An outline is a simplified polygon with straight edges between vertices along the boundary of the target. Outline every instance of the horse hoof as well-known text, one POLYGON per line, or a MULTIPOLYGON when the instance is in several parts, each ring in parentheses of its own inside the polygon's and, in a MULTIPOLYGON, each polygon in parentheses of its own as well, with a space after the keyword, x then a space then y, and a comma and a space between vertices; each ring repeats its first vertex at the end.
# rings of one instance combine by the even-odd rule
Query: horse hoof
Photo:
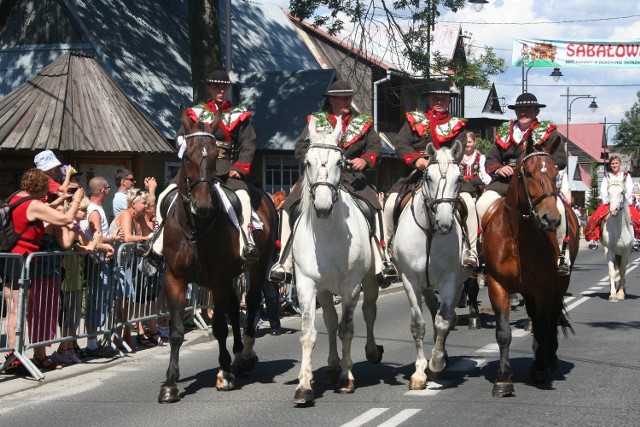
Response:
POLYGON ((216 390, 219 391, 230 391, 235 390, 235 379, 233 378, 227 378, 218 376, 217 379, 216 386, 216 390))
POLYGON ((314 400, 313 389, 302 389, 298 388, 300 389, 296 389, 294 397, 294 404, 298 406, 307 406, 313 404, 314 400))
POLYGON ((609 302, 611 303, 615 303, 619 302, 618 298, 614 295, 610 295, 608 301, 609 302))
POLYGON ((176 386, 162 386, 158 398, 158 402, 162 404, 167 403, 174 403, 180 401, 179 391, 176 386))
POLYGON ((616 295, 616 298, 620 301, 624 301, 625 299, 625 293, 622 291, 618 291, 616 295))
POLYGON ((536 369, 532 366, 530 370, 530 375, 533 382, 539 384, 545 383, 549 381, 550 375, 550 367, 544 370, 540 370, 536 369))
POLYGON ((427 385, 427 383, 426 379, 417 379, 411 378, 409 385, 409 389, 412 390, 422 390, 426 389, 427 385))
POLYGON ((340 376, 340 372, 341 372, 339 368, 335 369, 330 368, 326 368, 325 371, 324 376, 325 384, 334 384, 338 383, 340 376))
POLYGON ((510 383, 495 383, 493 387, 492 394, 495 397, 510 397, 515 396, 515 392, 514 388, 513 383, 509 382, 510 383))
POLYGON ((355 381, 352 379, 345 378, 347 379, 342 379, 340 380, 337 388, 336 387, 336 392, 342 394, 347 394, 354 393, 355 389, 355 381))
POLYGON ((476 329, 481 329, 481 323, 479 318, 469 318, 469 323, 468 328, 471 329, 478 330, 476 329))
POLYGON ((531 332, 533 331, 533 327, 532 322, 530 319, 526 319, 528 320, 526 321, 523 329, 527 332, 531 332))
POLYGON ((368 361, 371 363, 376 364, 380 363, 382 359, 384 351, 384 347, 381 345, 377 345, 377 351, 375 354, 367 353, 366 351, 366 356, 368 361))
POLYGON ((241 359, 240 362, 240 368, 244 371, 251 371, 257 366, 258 362, 258 358, 257 356, 253 356, 246 359, 241 359))

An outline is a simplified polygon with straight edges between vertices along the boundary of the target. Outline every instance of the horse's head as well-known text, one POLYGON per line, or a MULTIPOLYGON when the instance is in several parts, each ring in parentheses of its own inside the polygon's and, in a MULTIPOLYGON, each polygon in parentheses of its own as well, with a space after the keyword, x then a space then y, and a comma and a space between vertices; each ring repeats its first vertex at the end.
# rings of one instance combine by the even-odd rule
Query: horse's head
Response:
POLYGON ((432 215, 436 232, 444 234, 451 232, 454 222, 454 210, 459 200, 459 194, 461 179, 460 161, 464 153, 461 143, 456 140, 452 148, 442 147, 437 150, 431 142, 427 145, 426 152, 429 158, 429 162, 424 174, 424 183, 422 188, 423 198, 427 209, 432 215))
POLYGON ((522 184, 518 193, 518 211, 526 210, 527 214, 522 216, 531 216, 537 219, 543 230, 548 231, 555 231, 560 224, 561 216, 556 204, 557 197, 556 184, 558 169, 552 159, 551 153, 558 149, 561 141, 560 137, 540 151, 535 147, 530 136, 526 144, 526 149, 519 159, 514 172, 514 177, 522 184))
POLYGON ((318 133, 316 126, 316 119, 312 116, 308 125, 310 142, 304 162, 304 172, 310 195, 316 214, 320 218, 326 218, 330 215, 334 204, 338 199, 339 190, 338 186, 341 178, 342 170, 346 163, 344 156, 344 150, 338 145, 341 138, 342 124, 341 118, 339 116, 335 130, 331 133, 318 133))
POLYGON ((178 177, 178 185, 180 193, 183 199, 189 206, 191 213, 199 217, 207 217, 213 211, 212 187, 216 172, 216 161, 218 154, 218 148, 213 133, 220 120, 219 113, 211 124, 201 123, 194 123, 183 107, 181 113, 181 120, 185 133, 177 138, 177 142, 181 163, 181 167, 178 177))
POLYGON ((610 216, 617 216, 622 210, 623 212, 626 202, 626 196, 623 183, 610 181, 608 187, 609 210, 610 216))

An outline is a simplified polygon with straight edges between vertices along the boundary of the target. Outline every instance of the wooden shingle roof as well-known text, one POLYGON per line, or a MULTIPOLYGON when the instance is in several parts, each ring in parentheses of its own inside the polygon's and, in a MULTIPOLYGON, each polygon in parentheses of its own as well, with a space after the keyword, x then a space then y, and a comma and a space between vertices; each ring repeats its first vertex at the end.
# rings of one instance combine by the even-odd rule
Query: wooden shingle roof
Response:
POLYGON ((148 121, 113 81, 94 58, 83 54, 67 53, 41 70, 35 77, 20 86, 0 101, 0 149, 21 150, 38 150, 47 149, 63 151, 85 151, 89 149, 98 152, 174 152, 171 145, 148 121))

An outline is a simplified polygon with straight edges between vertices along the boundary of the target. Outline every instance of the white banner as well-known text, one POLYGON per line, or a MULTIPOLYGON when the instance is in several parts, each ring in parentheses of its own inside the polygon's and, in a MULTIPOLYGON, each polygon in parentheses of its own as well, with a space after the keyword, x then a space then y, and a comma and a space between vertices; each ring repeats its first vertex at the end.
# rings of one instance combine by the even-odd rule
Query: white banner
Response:
POLYGON ((512 55, 512 66, 541 67, 640 67, 640 40, 626 41, 574 40, 514 39, 512 55))

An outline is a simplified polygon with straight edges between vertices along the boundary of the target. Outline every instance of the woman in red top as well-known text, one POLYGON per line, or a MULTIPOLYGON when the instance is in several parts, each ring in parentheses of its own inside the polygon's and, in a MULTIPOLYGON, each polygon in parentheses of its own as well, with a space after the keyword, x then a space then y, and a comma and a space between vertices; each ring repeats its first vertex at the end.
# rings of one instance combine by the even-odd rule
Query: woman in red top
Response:
MULTIPOLYGON (((73 195, 69 194, 67 198, 72 197, 70 209, 64 213, 50 207, 42 201, 46 198, 49 186, 47 175, 43 172, 34 168, 26 171, 21 178, 20 191, 14 195, 9 202, 13 202, 27 196, 33 198, 16 207, 12 212, 14 227, 17 233, 23 233, 18 243, 10 252, 26 257, 31 253, 40 251, 40 243, 45 231, 45 223, 55 226, 53 230, 58 241, 64 241, 63 234, 67 228, 62 226, 72 223, 84 194, 83 188, 79 188, 73 195)), ((15 347, 15 329, 19 288, 20 269, 8 267, 5 272, 4 294, 5 302, 8 312, 7 347, 15 347)), ((34 362, 39 368, 48 369, 59 367, 46 355, 45 346, 34 347, 34 362)), ((31 292, 36 291, 40 284, 34 280, 31 285, 31 292)))

